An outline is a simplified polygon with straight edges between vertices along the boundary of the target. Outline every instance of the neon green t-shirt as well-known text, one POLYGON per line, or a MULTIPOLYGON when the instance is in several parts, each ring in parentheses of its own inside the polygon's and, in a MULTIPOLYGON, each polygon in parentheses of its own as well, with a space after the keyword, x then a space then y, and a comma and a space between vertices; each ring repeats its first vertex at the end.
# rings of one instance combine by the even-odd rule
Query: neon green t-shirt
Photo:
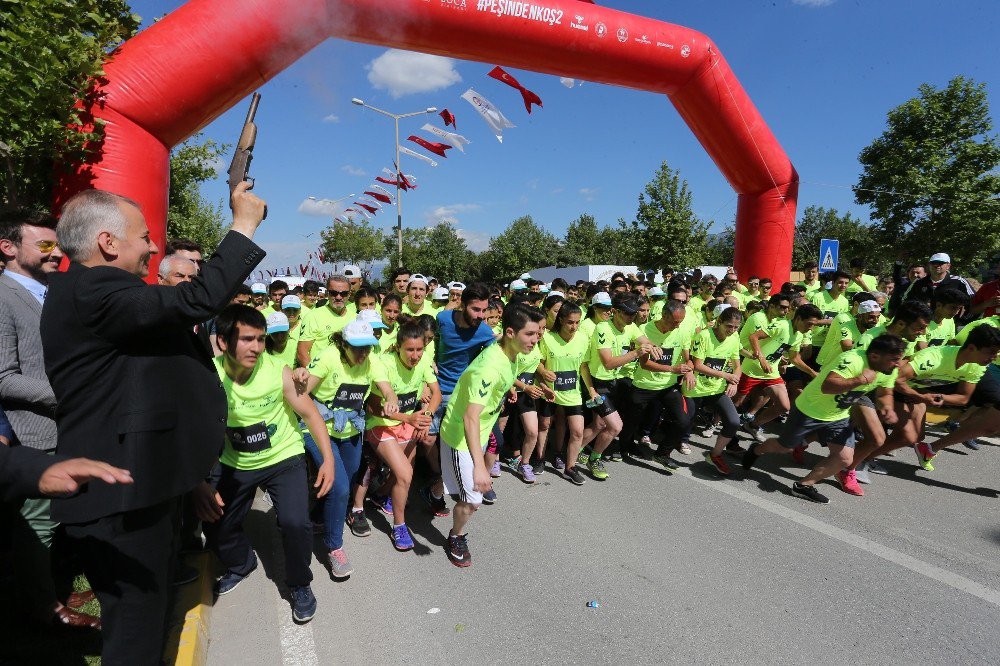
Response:
POLYGON ((926 389, 961 382, 977 383, 985 373, 987 367, 974 363, 967 363, 960 366, 956 366, 960 346, 937 346, 926 348, 916 353, 910 362, 915 374, 913 378, 906 383, 914 389, 926 389))
POLYGON ((283 373, 286 366, 274 357, 263 353, 258 359, 249 380, 243 384, 237 384, 228 377, 224 368, 223 356, 215 357, 214 363, 226 394, 228 406, 226 437, 221 458, 221 463, 239 470, 255 470, 265 468, 305 452, 303 438, 296 428, 297 416, 283 397, 283 373))
MULTIPOLYGON (((389 382, 398 400, 400 412, 410 414, 420 411, 423 406, 421 398, 425 386, 438 382, 429 365, 420 362, 412 369, 406 367, 397 354, 377 354, 370 357, 371 361, 372 393, 384 398, 375 382, 389 382)), ((366 420, 366 428, 379 426, 395 426, 401 424, 399 420, 386 418, 369 414, 366 420)))
POLYGON ((479 443, 484 449, 488 442, 489 435, 506 399, 507 394, 514 382, 515 363, 510 361, 500 344, 492 344, 482 351, 472 362, 459 378, 445 412, 440 431, 442 442, 457 450, 469 450, 463 419, 469 404, 483 405, 483 409, 479 423, 479 443))
MULTIPOLYGON (((667 332, 660 331, 655 322, 648 322, 643 328, 640 335, 655 346, 660 348, 662 357, 654 362, 663 365, 679 365, 683 360, 682 350, 690 348, 692 333, 688 327, 683 326, 683 322, 671 331, 667 332)), ((680 377, 678 374, 666 372, 656 372, 639 367, 634 374, 633 383, 636 388, 647 390, 659 390, 668 388, 676 384, 680 377)))
MULTIPOLYGON (((855 342, 855 348, 864 350, 868 348, 872 340, 886 332, 887 326, 876 326, 864 332, 855 342)), ((910 358, 914 355, 916 348, 917 340, 910 341, 904 339, 906 346, 903 356, 904 360, 910 358)))
POLYGON ((288 337, 284 350, 280 352, 266 352, 271 356, 279 360, 290 368, 296 368, 296 355, 297 347, 301 332, 301 325, 289 328, 288 337))
POLYGON ((395 325, 391 331, 383 328, 381 336, 379 339, 379 344, 378 351, 381 353, 387 353, 395 345, 399 329, 399 325, 395 325))
POLYGON ((650 307, 650 321, 654 321, 660 318, 666 303, 666 298, 657 298, 651 300, 650 307))
POLYGON ((592 318, 583 318, 580 322, 576 335, 577 337, 581 336, 585 338, 589 341, 596 329, 597 325, 592 318))
POLYGON ((328 306, 318 307, 303 313, 300 341, 309 341, 313 343, 309 353, 312 358, 317 358, 331 343, 330 339, 333 334, 341 330, 350 322, 356 318, 356 307, 352 304, 347 304, 343 313, 339 315, 333 312, 328 306))
POLYGON ((621 356, 629 351, 634 347, 634 343, 639 334, 638 328, 633 324, 627 324, 623 330, 617 329, 611 320, 598 324, 590 341, 588 356, 589 370, 593 378, 604 381, 610 381, 627 375, 626 365, 610 370, 606 369, 601 361, 599 349, 608 349, 613 357, 621 356))
MULTIPOLYGON (((850 301, 842 294, 834 299, 828 290, 823 289, 817 292, 810 297, 811 302, 819 308, 823 314, 824 318, 834 319, 837 314, 848 313, 850 309, 850 301)), ((822 345, 825 341, 829 327, 827 326, 816 326, 813 330, 813 345, 822 345)))
POLYGON ((816 359, 817 363, 821 366, 831 362, 845 350, 842 345, 842 341, 849 340, 854 344, 858 341, 862 334, 859 328, 855 316, 842 321, 835 331, 833 324, 816 359))
MULTIPOLYGON (((331 410, 354 410, 364 412, 364 403, 370 391, 372 381, 371 354, 362 364, 351 366, 344 362, 339 349, 335 346, 330 346, 312 360, 308 367, 309 373, 322 380, 312 393, 313 397, 331 410)), ((332 421, 327 421, 328 430, 331 436, 342 439, 354 436, 359 432, 349 420, 343 431, 337 432, 332 421)))
POLYGON ((405 299, 401 311, 404 314, 414 317, 426 314, 435 318, 439 311, 429 300, 425 299, 419 312, 416 312, 410 307, 409 299, 405 299))
POLYGON ((796 407, 805 415, 816 420, 830 422, 847 419, 852 406, 868 393, 878 388, 892 388, 898 373, 895 368, 891 374, 877 373, 874 382, 862 385, 842 394, 826 394, 821 391, 821 386, 832 371, 845 379, 851 379, 859 376, 870 367, 865 351, 854 349, 842 353, 831 363, 823 367, 817 377, 810 381, 795 402, 796 407))
POLYGON ((813 295, 822 290, 823 288, 823 283, 818 280, 812 283, 808 283, 805 281, 800 281, 795 284, 800 285, 806 287, 805 296, 811 299, 813 295))
POLYGON ((740 344, 743 349, 752 350, 749 341, 749 336, 758 331, 768 328, 769 322, 765 312, 759 311, 746 319, 739 332, 739 336, 740 344))
POLYGON ((953 318, 946 318, 940 323, 932 320, 928 325, 926 333, 920 338, 930 346, 941 346, 946 344, 956 337, 956 326, 953 318))
POLYGON ((536 344, 528 355, 519 353, 516 358, 515 379, 527 385, 534 385, 534 375, 542 358, 540 345, 536 344))
MULTIPOLYGON (((725 372, 732 372, 735 367, 735 362, 739 359, 740 343, 738 335, 731 335, 723 340, 717 338, 714 327, 700 331, 691 341, 690 352, 691 357, 699 359, 707 366, 713 369, 725 372)), ((682 385, 682 395, 689 397, 701 397, 719 394, 726 390, 727 383, 725 379, 716 377, 711 377, 695 371, 696 386, 690 390, 686 385, 682 385)))
POLYGON ((972 330, 981 325, 987 325, 996 328, 1000 328, 1000 315, 993 315, 970 323, 962 328, 962 329, 955 337, 959 345, 964 345, 968 338, 972 330))
POLYGON ((859 293, 863 291, 871 293, 877 290, 878 282, 877 277, 867 274, 863 274, 860 276, 860 280, 865 286, 864 290, 852 279, 847 287, 846 292, 849 296, 855 293, 859 293))
POLYGON ((756 379, 776 379, 780 376, 779 369, 779 361, 790 350, 797 351, 801 349, 803 334, 795 330, 792 321, 784 318, 776 318, 770 322, 766 331, 767 337, 759 341, 761 351, 771 368, 771 373, 765 373, 759 362, 754 358, 744 359, 742 363, 742 373, 756 379))
POLYGON ((578 331, 570 341, 566 342, 558 333, 547 331, 543 336, 539 344, 541 359, 547 370, 556 373, 556 379, 550 386, 555 394, 555 404, 565 406, 578 406, 583 404, 580 388, 580 367, 584 361, 589 348, 589 340, 578 331))

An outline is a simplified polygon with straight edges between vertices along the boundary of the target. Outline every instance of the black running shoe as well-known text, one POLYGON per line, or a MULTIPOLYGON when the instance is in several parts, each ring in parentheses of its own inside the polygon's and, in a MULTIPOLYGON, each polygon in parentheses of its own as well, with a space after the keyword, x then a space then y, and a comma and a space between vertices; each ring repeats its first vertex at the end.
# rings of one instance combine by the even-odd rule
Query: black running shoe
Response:
POLYGON ((467 540, 467 535, 455 535, 449 534, 446 550, 449 560, 455 565, 459 567, 467 567, 471 565, 471 554, 468 547, 467 540))
POLYGON ((792 494, 798 496, 816 503, 825 504, 829 503, 829 498, 819 492, 814 486, 810 485, 807 486, 795 481, 792 487, 792 494))
POLYGON ((752 469, 759 456, 755 451, 755 445, 750 445, 743 454, 742 463, 742 467, 746 470, 752 469))
POLYGON ((371 527, 363 511, 358 511, 352 510, 349 515, 346 522, 352 533, 358 537, 368 537, 371 533, 371 527))
POLYGON ((445 517, 449 515, 450 511, 443 496, 439 498, 432 495, 431 486, 424 486, 417 492, 433 514, 438 517, 445 517))
POLYGON ((568 467, 563 470, 564 477, 576 485, 583 485, 586 480, 583 474, 575 467, 568 467))

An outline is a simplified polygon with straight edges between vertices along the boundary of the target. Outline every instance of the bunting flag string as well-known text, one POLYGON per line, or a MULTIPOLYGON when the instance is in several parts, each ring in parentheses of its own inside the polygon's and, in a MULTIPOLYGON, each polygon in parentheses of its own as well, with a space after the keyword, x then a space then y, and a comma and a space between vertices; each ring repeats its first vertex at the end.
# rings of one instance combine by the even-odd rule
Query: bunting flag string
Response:
POLYGON ((443 130, 427 123, 421 129, 437 135, 462 152, 464 152, 464 146, 472 142, 461 135, 443 130))
POLYGON ((444 158, 447 158, 446 151, 453 148, 453 146, 449 144, 445 144, 437 142, 431 142, 415 135, 410 135, 407 140, 414 142, 427 150, 444 158))
POLYGON ((374 215, 378 210, 378 208, 371 206, 355 201, 354 204, 360 206, 365 210, 374 215))
POLYGON ((398 150, 402 153, 409 156, 417 158, 426 162, 431 166, 435 167, 439 164, 432 159, 424 155, 418 153, 402 145, 398 145, 398 150))
POLYGON ((490 101, 471 88, 460 97, 472 105, 493 131, 499 142, 503 142, 502 130, 505 128, 513 128, 516 126, 508 120, 490 101))
POLYGON ((376 192, 372 191, 365 191, 364 194, 374 199, 383 203, 389 204, 393 203, 389 195, 376 192))
POLYGON ((443 109, 439 114, 443 121, 446 127, 451 126, 457 130, 456 117, 447 109, 443 109))
POLYGON ((515 78, 498 65, 487 74, 492 78, 502 82, 514 88, 520 92, 522 96, 524 104, 529 115, 532 111, 531 104, 535 104, 542 108, 542 101, 537 94, 521 85, 515 78))

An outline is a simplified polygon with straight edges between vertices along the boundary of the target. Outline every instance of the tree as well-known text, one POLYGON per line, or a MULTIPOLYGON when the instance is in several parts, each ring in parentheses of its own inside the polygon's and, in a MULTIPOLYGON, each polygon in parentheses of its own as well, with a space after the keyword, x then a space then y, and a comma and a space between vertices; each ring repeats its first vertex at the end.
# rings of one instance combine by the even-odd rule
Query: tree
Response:
POLYGON ((854 190, 857 203, 871 205, 876 230, 884 246, 896 249, 899 256, 907 254, 924 259, 934 251, 948 251, 957 267, 971 268, 1000 247, 1000 236, 995 232, 1000 226, 1000 144, 993 134, 985 86, 958 75, 943 90, 922 83, 918 95, 889 112, 886 131, 859 154, 863 172, 854 190))
POLYGON ((515 219, 503 233, 491 239, 489 247, 480 257, 484 274, 495 280, 518 275, 544 264, 548 261, 553 261, 561 252, 558 241, 555 237, 538 226, 529 215, 515 219))
POLYGON ((869 272, 887 276, 891 270, 892 258, 887 258, 883 248, 874 237, 873 229, 848 212, 842 215, 834 208, 810 206, 806 208, 796 226, 792 258, 793 270, 799 270, 807 262, 817 262, 819 258, 819 248, 821 239, 835 239, 840 241, 840 268, 845 269, 853 258, 866 259, 869 263, 869 272))
POLYGON ((721 232, 709 236, 706 250, 705 261, 707 265, 724 266, 732 266, 734 262, 735 246, 735 223, 726 226, 721 232))
POLYGON ((0 171, 6 172, 1 180, 4 204, 48 205, 51 200, 54 165, 58 159, 71 164, 84 162, 103 135, 103 125, 89 129, 82 125, 78 104, 86 105, 94 95, 94 84, 103 74, 102 68, 109 52, 137 31, 141 18, 131 13, 126 0, 20 0, 16 2, 4 2, 0 22, 0 132, 0 171))
POLYGON ((640 194, 636 220, 632 222, 635 258, 638 265, 654 268, 668 266, 678 269, 701 265, 706 257, 706 246, 708 225, 699 220, 691 208, 692 198, 687 182, 681 179, 679 173, 663 162, 652 180, 640 194))
POLYGON ((426 230, 423 241, 415 250, 413 258, 407 267, 422 274, 435 276, 442 282, 456 280, 466 282, 472 281, 478 277, 476 254, 467 248, 466 241, 458 235, 458 231, 451 222, 443 221, 426 230))
POLYGON ((632 263, 631 258, 632 251, 627 239, 630 230, 625 221, 620 219, 615 227, 598 227, 595 218, 588 214, 581 214, 577 219, 571 222, 560 245, 558 259, 555 263, 559 266, 569 266, 632 263))
MULTIPOLYGON (((413 265, 423 254, 427 239, 428 232, 427 228, 409 227, 403 227, 403 266, 414 271, 413 265)), ((392 271, 399 265, 398 242, 396 232, 383 234, 384 241, 384 256, 388 261, 383 271, 384 277, 388 280, 392 271)))
POLYGON ((167 220, 167 238, 185 238, 201 243, 206 256, 210 255, 224 236, 227 222, 221 202, 212 203, 201 195, 200 185, 217 177, 216 164, 228 147, 209 140, 199 143, 195 143, 202 135, 197 135, 172 152, 170 160, 170 172, 171 176, 167 220))
POLYGON ((368 274, 372 263, 386 257, 386 235, 382 230, 372 226, 365 217, 358 220, 350 219, 346 222, 336 221, 329 227, 321 231, 323 256, 327 262, 335 264, 355 264, 368 274))

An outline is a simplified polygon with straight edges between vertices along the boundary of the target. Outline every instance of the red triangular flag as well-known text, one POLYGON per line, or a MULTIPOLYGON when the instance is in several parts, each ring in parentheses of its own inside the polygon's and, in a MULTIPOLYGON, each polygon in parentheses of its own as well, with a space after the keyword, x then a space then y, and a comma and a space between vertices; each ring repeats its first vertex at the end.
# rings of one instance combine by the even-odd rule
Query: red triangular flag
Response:
POLYGON ((384 203, 391 203, 391 198, 386 195, 371 191, 365 191, 364 194, 384 203))
POLYGON ((414 135, 409 135, 408 140, 418 144, 427 150, 440 156, 447 158, 445 151, 454 147, 451 145, 438 142, 431 142, 414 135))
POLYGON ((457 130, 457 126, 455 116, 447 109, 443 109, 439 114, 443 120, 446 127, 450 125, 457 130))
POLYGON ((378 208, 361 203, 357 202, 352 202, 356 205, 359 205, 370 213, 375 214, 378 210, 378 208))
POLYGON ((381 177, 376 177, 376 181, 389 185, 396 186, 400 183, 396 180, 392 180, 379 176, 381 177))
POLYGON ((300 274, 304 276, 306 274, 306 270, 307 266, 302 264, 299 265, 300 270, 300 274))
POLYGON ((399 180, 401 189, 406 190, 413 189, 417 186, 410 182, 405 175, 400 172, 398 175, 399 180))
POLYGON ((521 93, 527 112, 531 115, 531 104, 533 103, 541 107, 543 106, 542 101, 536 94, 523 86, 512 76, 499 66, 496 66, 488 75, 495 79, 503 82, 516 89, 521 93))

